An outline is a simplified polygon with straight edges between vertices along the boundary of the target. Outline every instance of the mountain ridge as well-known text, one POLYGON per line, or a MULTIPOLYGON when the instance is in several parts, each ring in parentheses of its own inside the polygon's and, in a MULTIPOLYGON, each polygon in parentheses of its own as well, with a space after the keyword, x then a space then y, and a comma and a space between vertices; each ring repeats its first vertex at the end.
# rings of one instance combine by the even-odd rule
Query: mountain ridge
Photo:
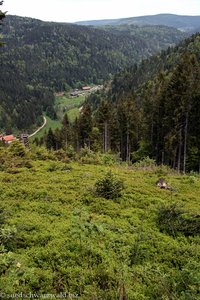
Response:
POLYGON ((145 25, 163 25, 177 28, 184 31, 192 31, 196 29, 196 28, 200 28, 200 16, 181 15, 171 14, 166 14, 162 13, 164 14, 148 15, 133 17, 126 18, 112 19, 92 20, 75 22, 75 24, 89 26, 99 26, 114 25, 116 26, 125 24, 132 25, 136 25, 140 26, 145 25))

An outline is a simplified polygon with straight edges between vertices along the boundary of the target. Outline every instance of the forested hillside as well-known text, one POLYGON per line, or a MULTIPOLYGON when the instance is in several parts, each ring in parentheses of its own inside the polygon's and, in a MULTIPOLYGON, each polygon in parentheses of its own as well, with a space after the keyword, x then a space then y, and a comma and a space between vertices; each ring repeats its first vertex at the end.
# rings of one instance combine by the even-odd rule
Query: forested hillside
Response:
POLYGON ((160 50, 178 42, 184 38, 184 34, 177 30, 164 27, 145 27, 144 29, 132 28, 131 31, 117 30, 100 30, 92 28, 70 24, 50 23, 28 18, 24 18, 13 16, 7 16, 4 22, 2 30, 5 44, 0 50, 0 63, 1 67, 0 80, 0 85, 1 115, 0 126, 4 131, 8 132, 10 128, 27 129, 33 124, 40 122, 42 111, 48 111, 53 117, 54 113, 52 108, 54 100, 52 92, 65 90, 71 87, 79 87, 84 84, 89 83, 102 83, 103 80, 108 79, 115 73, 127 66, 136 63, 160 50))
POLYGON ((140 61, 146 57, 153 54, 161 49, 177 43, 184 38, 184 34, 177 30, 165 27, 153 26, 144 29, 132 28, 131 32, 118 30, 107 32, 109 31, 99 30, 92 28, 69 24, 50 23, 32 19, 11 16, 7 16, 3 29, 3 33, 6 46, 2 49, 1 58, 4 63, 14 60, 16 65, 20 68, 20 73, 25 74, 30 85, 36 81, 43 85, 51 87, 58 91, 65 89, 70 86, 74 86, 79 84, 79 82, 87 83, 91 82, 96 83, 104 79, 108 79, 110 74, 113 74, 126 66, 140 61), (152 35, 154 35, 154 43, 152 43, 152 35))
POLYGON ((77 24, 84 25, 101 26, 112 25, 110 26, 129 25, 136 25, 140 26, 149 25, 159 25, 170 26, 181 30, 187 32, 187 31, 192 32, 190 31, 196 32, 200 25, 200 16, 186 16, 171 14, 159 14, 157 15, 142 16, 136 17, 124 18, 120 19, 100 20, 87 21, 77 22, 77 24))
POLYGON ((123 160, 130 160, 134 161, 148 155, 153 158, 159 163, 165 163, 179 170, 199 170, 200 154, 199 138, 200 134, 199 117, 200 85, 200 35, 198 34, 192 37, 173 49, 169 49, 159 55, 142 62, 139 66, 135 66, 115 76, 113 81, 109 84, 104 92, 93 95, 88 99, 88 104, 93 105, 93 109, 97 108, 94 122, 104 137, 103 148, 109 148, 113 151, 120 151, 123 160))
POLYGON ((89 96, 77 121, 73 125, 65 118, 62 129, 55 132, 49 132, 44 138, 47 148, 56 150, 70 145, 78 151, 87 145, 91 150, 118 153, 123 161, 136 162, 148 156, 155 160, 157 164, 166 164, 184 173, 190 171, 199 171, 200 165, 200 143, 199 138, 200 134, 199 115, 200 87, 200 35, 196 34, 174 48, 171 48, 143 61, 140 65, 135 65, 115 75, 113 80, 109 81, 103 90, 89 96))

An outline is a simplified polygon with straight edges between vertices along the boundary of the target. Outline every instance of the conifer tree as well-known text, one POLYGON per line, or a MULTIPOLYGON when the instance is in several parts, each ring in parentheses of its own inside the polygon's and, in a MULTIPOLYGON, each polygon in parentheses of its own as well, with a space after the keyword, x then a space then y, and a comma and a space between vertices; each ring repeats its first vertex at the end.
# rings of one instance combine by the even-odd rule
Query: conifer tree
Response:
POLYGON ((190 120, 191 114, 191 110, 193 106, 193 100, 195 95, 196 95, 199 79, 197 78, 199 73, 199 68, 197 60, 194 54, 187 53, 182 56, 182 59, 173 73, 172 77, 169 84, 166 94, 165 103, 165 125, 163 139, 165 139, 165 148, 167 151, 167 145, 171 145, 175 156, 173 159, 175 160, 174 164, 179 172, 181 171, 186 172, 187 150, 187 145, 191 129, 189 127, 190 120))
POLYGON ((133 151, 134 147, 137 143, 138 142, 137 137, 137 128, 139 114, 139 110, 136 107, 134 100, 134 98, 130 98, 125 101, 120 101, 117 107, 118 114, 118 118, 120 134, 120 148, 121 156, 122 160, 126 161, 130 161, 131 152, 133 151))
POLYGON ((85 105, 82 110, 77 124, 79 126, 77 127, 78 133, 78 142, 80 147, 84 147, 86 144, 90 149, 90 144, 91 142, 90 137, 92 130, 93 126, 92 115, 91 109, 89 105, 85 105))
POLYGON ((55 137, 51 128, 50 128, 46 136, 45 142, 46 144, 47 149, 52 150, 56 150, 56 141, 55 137))
POLYGON ((108 151, 110 146, 109 144, 109 140, 110 136, 109 129, 111 113, 111 107, 108 101, 103 100, 100 105, 98 110, 98 114, 97 119, 98 125, 102 136, 103 148, 102 146, 103 152, 107 152, 108 151))
POLYGON ((66 147, 68 146, 70 141, 71 141, 71 127, 67 113, 66 113, 63 118, 61 132, 62 137, 63 141, 63 146, 66 147))

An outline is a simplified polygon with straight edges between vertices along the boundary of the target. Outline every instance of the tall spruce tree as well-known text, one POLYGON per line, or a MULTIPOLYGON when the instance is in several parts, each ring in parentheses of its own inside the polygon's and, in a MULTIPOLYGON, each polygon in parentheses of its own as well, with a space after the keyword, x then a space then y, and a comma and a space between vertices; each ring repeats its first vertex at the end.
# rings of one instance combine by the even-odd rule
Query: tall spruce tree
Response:
POLYGON ((93 126, 92 115, 91 109, 89 105, 85 105, 82 110, 77 124, 79 126, 77 127, 78 133, 78 140, 79 148, 84 147, 85 145, 89 147, 90 148, 91 141, 90 138, 93 126))
POLYGON ((71 125, 69 121, 69 119, 67 113, 66 113, 63 118, 61 131, 61 135, 63 140, 63 146, 66 147, 68 146, 71 140, 71 134, 72 136, 71 130, 72 132, 71 127, 71 125))
POLYGON ((135 148, 138 142, 137 138, 138 136, 137 132, 138 126, 139 115, 139 111, 136 106, 134 98, 130 98, 125 101, 123 100, 118 103, 117 110, 119 126, 120 136, 120 151, 122 160, 126 161, 130 161, 131 153, 135 148))
POLYGON ((46 136, 45 142, 46 144, 47 149, 52 150, 56 150, 56 140, 53 132, 51 128, 50 128, 46 136))
POLYGON ((100 103, 100 105, 98 110, 97 119, 97 120, 100 131, 102 138, 103 147, 102 148, 103 152, 107 152, 109 150, 110 146, 110 130, 111 112, 111 106, 109 102, 104 100, 100 103))

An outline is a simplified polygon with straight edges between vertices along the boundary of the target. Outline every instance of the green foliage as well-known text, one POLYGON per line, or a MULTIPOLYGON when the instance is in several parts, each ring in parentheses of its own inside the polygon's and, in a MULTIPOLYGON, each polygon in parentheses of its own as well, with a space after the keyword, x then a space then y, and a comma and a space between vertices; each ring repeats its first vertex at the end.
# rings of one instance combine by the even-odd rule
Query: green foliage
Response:
POLYGON ((41 160, 50 160, 50 159, 54 160, 55 158, 54 154, 53 153, 49 151, 43 146, 38 147, 34 145, 31 145, 31 154, 30 154, 32 159, 41 160))
POLYGON ((146 158, 146 156, 147 158, 150 151, 149 146, 145 141, 141 140, 140 143, 139 149, 138 150, 131 153, 131 159, 132 163, 134 163, 142 160, 146 158))
POLYGON ((0 227, 0 245, 5 247, 7 250, 11 250, 12 249, 14 244, 15 244, 15 238, 17 231, 16 227, 14 226, 5 226, 7 225, 0 227))
POLYGON ((8 151, 12 156, 20 157, 24 157, 26 154, 26 149, 24 145, 20 142, 17 140, 13 141, 9 146, 8 151))
POLYGON ((90 149, 85 145, 85 147, 81 148, 79 154, 78 153, 78 158, 81 163, 92 164, 96 164, 100 163, 100 161, 99 154, 95 152, 90 149))
POLYGON ((50 163, 47 169, 47 171, 52 172, 59 170, 59 166, 56 162, 52 162, 51 165, 50 163))
POLYGON ((200 233, 200 217, 199 215, 195 216, 189 216, 181 209, 174 204, 172 204, 166 207, 162 207, 159 209, 157 222, 160 229, 160 230, 165 232, 173 236, 177 236, 178 233, 182 233, 186 236, 192 236, 199 235, 200 233))
POLYGON ((135 163, 149 156, 159 165, 164 164, 184 173, 188 171, 199 171, 199 159, 200 147, 199 134, 200 130, 199 121, 200 69, 200 59, 199 55, 200 43, 200 38, 199 34, 195 34, 174 48, 170 48, 148 59, 144 60, 140 64, 132 66, 116 74, 111 82, 108 83, 105 89, 96 95, 93 95, 87 99, 87 103, 91 105, 95 111, 95 118, 94 122, 98 127, 102 135, 103 145, 106 144, 106 148, 114 152, 120 151, 121 160, 135 163), (104 107, 109 108, 109 118, 104 107))
POLYGON ((115 177, 110 170, 104 177, 104 178, 98 180, 95 184, 95 194, 100 197, 102 197, 106 199, 115 199, 120 197, 121 195, 122 190, 124 189, 124 185, 123 181, 116 178, 115 177))
POLYGON ((133 164, 134 167, 137 168, 141 168, 148 169, 155 168, 156 163, 154 159, 152 159, 147 156, 148 157, 146 157, 139 161, 133 164))
POLYGON ((60 119, 63 119, 64 113, 69 111, 71 110, 80 108, 83 103, 84 103, 85 99, 85 95, 79 95, 76 97, 72 97, 67 93, 64 95, 60 96, 56 96, 55 107, 57 114, 60 119))
POLYGON ((76 153, 73 147, 71 145, 67 147, 66 152, 67 157, 70 157, 68 158, 74 160, 76 157, 76 153))
POLYGON ((18 172, 17 168, 22 168, 22 167, 30 169, 32 166, 30 159, 30 154, 23 144, 17 140, 15 140, 9 145, 5 147, 0 149, 0 157, 1 167, 1 171, 6 171, 12 173, 18 172))
POLYGON ((118 155, 114 155, 110 153, 103 153, 100 155, 100 159, 102 163, 102 164, 107 165, 114 165, 121 162, 120 161, 120 160, 118 155))
MULTIPOLYGON (((189 176, 182 176, 175 173, 167 175, 167 179, 172 185, 177 187, 178 192, 172 194, 178 204, 177 208, 184 205, 184 213, 173 220, 174 227, 177 226, 177 218, 182 222, 182 232, 178 229, 175 235, 167 232, 165 228, 161 229, 157 221, 160 207, 169 208, 171 201, 171 196, 168 191, 158 189, 155 185, 158 176, 156 172, 159 168, 137 170, 129 166, 121 164, 112 164, 108 166, 101 164, 84 164, 74 161, 67 164, 61 161, 50 152, 42 148, 38 148, 38 153, 43 152, 38 160, 35 145, 30 155, 33 168, 24 168, 21 164, 15 167, 18 173, 9 173, 5 170, 0 172, 0 199, 1 203, 0 220, 2 215, 1 229, 0 264, 0 290, 7 294, 20 293, 52 294, 69 293, 76 295, 82 300, 96 298, 104 300, 115 299, 127 295, 128 299, 167 299, 171 297, 178 299, 198 298, 199 274, 199 238, 197 222, 199 213, 199 204, 200 182, 196 176, 197 180, 192 186, 189 181, 189 176), (126 188, 116 202, 103 196, 94 197, 93 192, 96 182, 101 182, 100 186, 105 192, 105 182, 108 190, 116 195, 116 187, 121 186, 121 181, 125 182, 126 188), (106 176, 109 180, 105 181, 106 176)), ((7 160, 7 148, 0 151, 1 159, 7 160)), ((13 157, 25 161, 27 157, 13 157)), ((165 227, 169 225, 165 217, 165 227)), ((83 151, 87 155, 88 149, 83 151)))

